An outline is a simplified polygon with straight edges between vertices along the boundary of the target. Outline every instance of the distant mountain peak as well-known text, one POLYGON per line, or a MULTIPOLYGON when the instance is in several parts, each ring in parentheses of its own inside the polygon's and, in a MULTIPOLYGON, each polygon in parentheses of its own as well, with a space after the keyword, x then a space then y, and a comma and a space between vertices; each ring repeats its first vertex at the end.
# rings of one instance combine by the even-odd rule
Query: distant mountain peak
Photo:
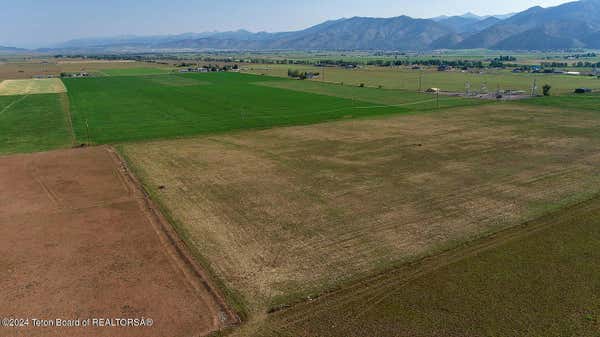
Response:
POLYGON ((471 12, 468 12, 460 16, 464 18, 470 18, 475 19, 482 20, 484 17, 477 15, 471 12))
POLYGON ((387 18, 378 18, 358 16, 327 21, 303 30, 277 33, 261 32, 256 33, 243 29, 226 32, 212 32, 159 36, 141 36, 125 35, 109 38, 93 38, 73 40, 57 46, 55 50, 62 52, 86 52, 113 52, 139 50, 309 50, 406 50, 421 51, 435 49, 469 49, 473 48, 504 49, 535 49, 600 48, 600 0, 582 0, 547 8, 535 6, 516 14, 481 16, 470 12, 453 16, 441 16, 430 19, 418 19, 404 15, 387 18))

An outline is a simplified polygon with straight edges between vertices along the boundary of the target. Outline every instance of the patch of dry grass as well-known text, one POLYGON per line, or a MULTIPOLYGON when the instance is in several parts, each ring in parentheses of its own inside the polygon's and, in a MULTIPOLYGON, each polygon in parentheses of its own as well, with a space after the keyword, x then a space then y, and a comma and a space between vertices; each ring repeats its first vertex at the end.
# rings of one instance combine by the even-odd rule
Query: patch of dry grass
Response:
POLYGON ((63 93, 67 91, 61 79, 51 78, 49 79, 33 79, 11 80, 5 80, 0 83, 0 95, 3 96, 28 95, 33 94, 42 94, 63 93))

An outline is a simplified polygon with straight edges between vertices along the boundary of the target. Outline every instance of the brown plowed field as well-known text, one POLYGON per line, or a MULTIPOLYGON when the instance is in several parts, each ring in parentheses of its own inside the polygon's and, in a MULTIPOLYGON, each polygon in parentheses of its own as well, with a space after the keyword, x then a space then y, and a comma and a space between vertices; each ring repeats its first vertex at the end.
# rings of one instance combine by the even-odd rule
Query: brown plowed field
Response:
MULTIPOLYGON (((93 148, 57 151, 31 155, 0 157, 0 270, 0 318, 16 318, 29 319, 29 326, 20 328, 0 326, 0 336, 202 336, 237 321, 206 279, 201 269, 192 262, 183 246, 159 213, 151 205, 114 152, 108 147, 93 148), (59 319, 70 320, 105 319, 127 318, 138 319, 152 319, 151 327, 33 327, 34 319, 54 320, 59 319)), ((111 324, 123 325, 118 320, 111 324)))

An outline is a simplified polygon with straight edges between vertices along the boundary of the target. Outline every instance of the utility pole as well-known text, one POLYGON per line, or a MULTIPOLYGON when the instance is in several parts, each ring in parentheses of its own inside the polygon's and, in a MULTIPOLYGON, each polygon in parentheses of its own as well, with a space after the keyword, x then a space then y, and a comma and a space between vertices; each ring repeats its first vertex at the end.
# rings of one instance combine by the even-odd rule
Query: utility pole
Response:
POLYGON ((534 79, 533 84, 531 90, 531 96, 533 97, 537 95, 537 79, 534 79))
POLYGON ((419 85, 418 92, 422 92, 422 69, 419 73, 419 85))
POLYGON ((439 104, 439 96, 440 90, 439 87, 436 91, 436 104, 438 111, 440 107, 439 104))
POLYGON ((470 97, 471 91, 471 85, 470 81, 468 81, 465 83, 466 97, 470 97))

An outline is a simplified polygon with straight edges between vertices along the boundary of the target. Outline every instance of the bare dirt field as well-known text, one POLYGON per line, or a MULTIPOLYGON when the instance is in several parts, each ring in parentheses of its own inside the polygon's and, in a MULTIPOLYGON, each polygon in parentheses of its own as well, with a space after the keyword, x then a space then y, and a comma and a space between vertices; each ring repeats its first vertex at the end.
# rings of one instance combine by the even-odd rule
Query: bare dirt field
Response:
POLYGON ((53 79, 33 79, 11 80, 0 81, 0 95, 3 96, 25 95, 36 94, 40 94, 63 93, 67 91, 62 81, 59 79, 51 78, 53 79))
POLYGON ((357 120, 179 140, 124 145, 123 151, 146 185, 169 212, 186 237, 230 288, 238 290, 247 303, 250 312, 261 316, 265 311, 314 297, 347 281, 395 267, 407 261, 452 247, 456 244, 531 220, 549 211, 590 197, 600 187, 600 118, 597 113, 552 109, 508 103, 447 110, 435 113, 364 120, 357 120))
MULTIPOLYGON (((0 336, 201 336, 229 325, 237 321, 206 279, 202 270, 194 263, 161 215, 153 208, 113 151, 108 146, 47 152, 38 154, 0 157, 0 225, 3 233, 0 237, 0 290, 0 317, 28 319, 29 327, 7 327, 4 319, 0 330, 0 336), (74 320, 101 319, 142 319, 152 319, 152 326, 122 327, 34 327, 34 319, 54 321, 58 319, 74 320)), ((123 325, 122 321, 113 321, 109 324, 123 325)))

